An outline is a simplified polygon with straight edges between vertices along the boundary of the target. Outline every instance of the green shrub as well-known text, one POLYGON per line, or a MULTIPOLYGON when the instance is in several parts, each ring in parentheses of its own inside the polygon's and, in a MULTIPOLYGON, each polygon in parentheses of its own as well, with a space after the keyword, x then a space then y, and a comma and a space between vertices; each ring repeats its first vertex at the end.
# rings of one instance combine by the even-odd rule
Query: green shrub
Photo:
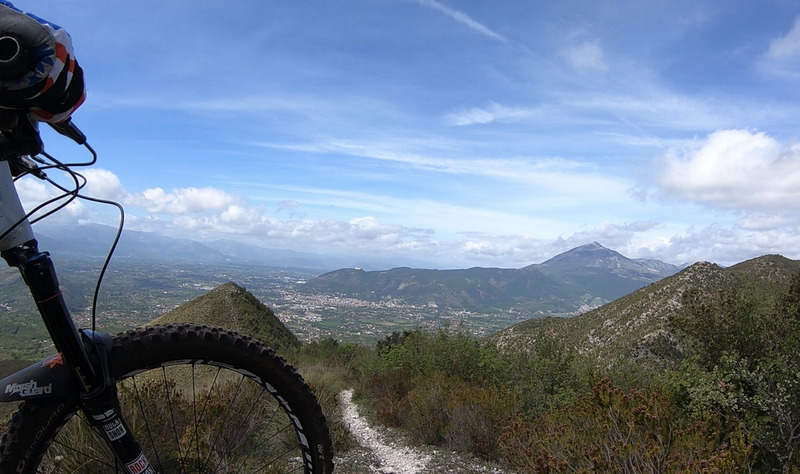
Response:
POLYGON ((400 426, 407 409, 403 406, 407 403, 406 396, 412 388, 412 383, 410 373, 407 369, 401 369, 392 372, 375 374, 371 376, 365 390, 374 401, 377 418, 379 422, 392 427, 400 426))
POLYGON ((377 343, 377 354, 381 363, 380 371, 389 372, 402 369, 408 370, 411 375, 429 375, 437 371, 453 375, 466 380, 474 380, 495 377, 482 364, 483 350, 476 340, 462 331, 452 332, 446 328, 433 332, 427 332, 419 330, 396 333, 377 343))
POLYGON ((615 387, 609 379, 603 379, 597 383, 591 395, 582 397, 576 403, 546 413, 534 420, 518 417, 505 427, 500 442, 500 448, 506 463, 522 472, 729 472, 746 471, 752 446, 739 428, 726 425, 722 418, 699 419, 682 426, 676 416, 669 398, 657 392, 644 393, 637 390, 624 391, 615 387))
POLYGON ((764 471, 799 471, 800 425, 800 275, 795 275, 788 289, 784 294, 759 302, 755 291, 721 290, 715 298, 703 298, 699 291, 686 291, 683 311, 670 319, 670 324, 683 338, 692 353, 684 362, 674 384, 675 400, 692 413, 710 413, 738 420, 753 437, 755 466, 764 471))
POLYGON ((461 387, 455 386, 448 399, 446 407, 449 421, 444 435, 447 447, 454 450, 471 453, 484 459, 497 459, 499 455, 499 441, 503 426, 519 411, 520 406, 519 397, 516 393, 493 386, 486 387, 466 386, 461 387))
POLYGON ((409 391, 406 397, 407 403, 400 403, 406 410, 402 415, 403 425, 415 443, 445 446, 452 450, 469 453, 487 459, 496 459, 498 455, 498 441, 502 428, 519 408, 518 396, 504 389, 494 386, 483 387, 440 372, 436 372, 427 377, 419 376, 414 379, 414 388, 409 391))
POLYGON ((541 333, 536 336, 537 342, 530 353, 503 353, 496 356, 503 368, 497 371, 503 377, 496 380, 496 383, 515 387, 522 397, 521 401, 524 412, 530 417, 539 415, 560 405, 574 401, 578 394, 585 393, 591 390, 592 384, 588 381, 593 378, 589 365, 572 350, 568 349, 552 335, 541 333))
POLYGON ((447 405, 450 392, 456 388, 451 385, 457 380, 452 377, 448 377, 439 372, 426 376, 419 376, 414 378, 413 387, 406 396, 404 405, 407 409, 402 415, 403 425, 407 430, 416 444, 442 445, 445 439, 445 433, 449 419, 447 405))

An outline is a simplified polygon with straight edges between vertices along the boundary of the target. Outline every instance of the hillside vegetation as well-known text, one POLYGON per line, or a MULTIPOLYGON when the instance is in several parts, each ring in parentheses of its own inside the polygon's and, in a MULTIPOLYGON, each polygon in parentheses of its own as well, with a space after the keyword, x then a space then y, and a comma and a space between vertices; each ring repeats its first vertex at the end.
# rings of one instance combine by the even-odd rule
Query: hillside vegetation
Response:
POLYGON ((589 312, 570 318, 550 318, 532 319, 513 326, 490 337, 490 341, 503 349, 526 351, 534 346, 537 338, 544 334, 557 338, 566 346, 606 364, 637 359, 646 359, 652 363, 673 365, 683 357, 683 350, 675 334, 676 328, 669 325, 669 318, 682 311, 687 292, 695 299, 711 304, 732 292, 745 294, 763 306, 769 306, 777 296, 788 288, 793 278, 800 270, 800 263, 780 256, 764 256, 727 268, 705 262, 697 263, 680 272, 589 312))
POLYGON ((245 289, 233 283, 226 283, 197 298, 190 301, 154 320, 151 324, 157 324, 175 322, 191 322, 217 326, 247 334, 266 343, 278 351, 297 348, 301 345, 297 337, 282 323, 278 319, 270 309, 245 289))
POLYGON ((455 328, 392 333, 372 348, 323 341, 304 347, 302 352, 326 357, 332 367, 346 367, 362 403, 372 408, 375 418, 388 425, 402 427, 416 442, 443 446, 501 462, 520 472, 797 472, 800 468, 800 263, 777 256, 765 256, 726 269, 704 262, 579 317, 539 319, 520 324, 480 342, 455 328))
POLYGON ((778 256, 766 256, 726 268, 702 262, 592 311, 572 318, 548 318, 526 321, 480 341, 453 325, 433 330, 400 331, 385 335, 374 345, 346 344, 330 338, 302 345, 263 303, 237 284, 224 284, 154 322, 183 321, 219 325, 254 335, 286 356, 312 386, 327 415, 337 451, 347 451, 354 443, 342 423, 335 397, 344 388, 355 388, 356 399, 376 421, 401 429, 416 443, 443 447, 507 465, 514 472, 800 472, 800 263, 778 256))

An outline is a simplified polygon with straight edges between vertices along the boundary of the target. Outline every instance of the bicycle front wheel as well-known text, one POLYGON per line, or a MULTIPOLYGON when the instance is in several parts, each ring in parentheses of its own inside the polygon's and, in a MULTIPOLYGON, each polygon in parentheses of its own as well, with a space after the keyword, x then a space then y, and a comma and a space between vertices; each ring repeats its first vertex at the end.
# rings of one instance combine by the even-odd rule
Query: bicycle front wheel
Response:
MULTIPOLYGON (((153 466, 161 473, 279 473, 286 472, 329 473, 333 470, 331 442, 324 416, 313 394, 301 377, 286 361, 262 344, 246 336, 219 328, 182 324, 150 327, 129 331, 114 338, 110 362, 124 416, 153 466)), ((39 473, 100 473, 123 472, 101 438, 95 434, 76 404, 57 399, 44 399, 24 403, 11 419, 0 445, 0 472, 39 473)))

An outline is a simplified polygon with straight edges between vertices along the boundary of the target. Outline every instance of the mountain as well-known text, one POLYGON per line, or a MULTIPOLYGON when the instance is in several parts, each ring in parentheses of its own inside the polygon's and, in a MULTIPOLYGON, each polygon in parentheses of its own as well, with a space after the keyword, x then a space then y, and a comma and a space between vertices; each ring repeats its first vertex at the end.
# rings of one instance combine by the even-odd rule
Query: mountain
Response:
MULTIPOLYGON (((166 237, 156 233, 132 231, 124 231, 114 254, 115 258, 124 258, 150 261, 182 263, 216 264, 229 263, 231 258, 222 253, 196 241, 166 237)), ((35 232, 41 249, 51 251, 56 256, 61 255, 105 257, 114 239, 117 229, 109 226, 94 224, 89 224, 58 228, 51 228, 35 232)))
POLYGON ((580 352, 612 364, 617 361, 631 358, 652 360, 658 363, 668 362, 683 351, 679 339, 667 326, 667 319, 681 310, 684 293, 689 290, 697 292, 697 297, 712 304, 728 292, 739 291, 752 296, 759 304, 771 304, 777 296, 788 288, 793 277, 800 272, 800 262, 773 255, 767 255, 725 268, 706 262, 694 264, 682 271, 591 311, 571 318, 554 317, 533 319, 512 326, 491 336, 488 341, 507 350, 530 350, 543 335, 552 336, 580 352))
POLYGON ((604 247, 597 242, 575 248, 554 257, 537 266, 544 273, 555 276, 585 289, 591 294, 610 301, 630 293, 646 285, 677 272, 679 267, 653 259, 629 259, 617 252, 604 247))
MULTIPOLYGON (((425 262, 408 259, 374 257, 356 258, 282 249, 267 248, 224 239, 200 243, 194 240, 168 237, 155 232, 145 232, 125 230, 114 254, 115 258, 166 263, 213 265, 264 266, 320 272, 353 265, 369 268, 384 268, 401 265, 426 265, 425 262)), ((63 255, 77 257, 89 256, 99 258, 106 257, 117 230, 113 227, 95 224, 84 225, 36 227, 36 235, 41 249, 51 251, 56 256, 63 255)))
POLYGON ((408 303, 483 312, 502 311, 516 311, 539 315, 556 314, 571 314, 615 299, 676 272, 678 267, 651 260, 631 260, 594 242, 563 253, 543 263, 516 269, 482 268, 478 267, 460 270, 433 270, 402 267, 384 271, 365 271, 359 268, 341 269, 318 276, 305 284, 303 290, 311 292, 342 295, 363 300, 388 302, 396 299, 408 303))
MULTIPOLYGON (((270 249, 228 240, 221 240, 203 243, 188 239, 172 238, 153 232, 145 232, 125 230, 114 253, 115 259, 131 259, 164 263, 215 265, 233 264, 238 265, 255 265, 323 271, 347 265, 347 261, 308 252, 299 252, 288 250, 270 249)), ((113 241, 117 229, 109 226, 93 224, 65 227, 37 229, 36 234, 40 249, 52 251, 54 255, 105 257, 113 241)))
POLYGON ((159 324, 173 322, 187 322, 217 326, 237 331, 251 336, 279 351, 286 348, 296 348, 300 346, 300 342, 294 334, 276 317, 272 311, 245 289, 233 283, 226 283, 186 303, 154 320, 151 324, 159 324))
POLYGON ((492 311, 514 307, 524 307, 526 311, 548 311, 553 308, 560 312, 567 312, 573 309, 567 302, 578 296, 578 290, 561 284, 534 268, 519 269, 477 268, 462 270, 441 270, 413 269, 404 267, 383 271, 367 272, 359 268, 343 269, 321 275, 308 281, 300 290, 321 293, 343 295, 363 300, 388 302, 398 300, 413 304, 463 309, 477 311, 492 311))
POLYGON ((615 275, 632 279, 647 281, 677 273, 678 267, 653 259, 629 259, 617 252, 604 247, 596 242, 592 243, 575 248, 558 255, 544 262, 540 266, 564 273, 583 273, 589 269, 597 269, 610 272, 615 275))

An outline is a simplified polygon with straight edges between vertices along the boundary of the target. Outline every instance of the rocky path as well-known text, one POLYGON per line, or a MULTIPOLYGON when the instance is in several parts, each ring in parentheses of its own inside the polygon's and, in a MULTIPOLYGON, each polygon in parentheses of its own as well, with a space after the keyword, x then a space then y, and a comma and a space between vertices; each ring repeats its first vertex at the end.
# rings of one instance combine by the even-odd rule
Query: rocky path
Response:
POLYGON ((439 473, 502 474, 507 472, 456 453, 444 451, 419 449, 406 445, 396 434, 385 428, 371 426, 358 412, 358 407, 352 400, 353 390, 346 390, 339 393, 338 400, 342 408, 342 414, 345 423, 361 447, 350 451, 335 459, 337 473, 416 474, 439 473))

